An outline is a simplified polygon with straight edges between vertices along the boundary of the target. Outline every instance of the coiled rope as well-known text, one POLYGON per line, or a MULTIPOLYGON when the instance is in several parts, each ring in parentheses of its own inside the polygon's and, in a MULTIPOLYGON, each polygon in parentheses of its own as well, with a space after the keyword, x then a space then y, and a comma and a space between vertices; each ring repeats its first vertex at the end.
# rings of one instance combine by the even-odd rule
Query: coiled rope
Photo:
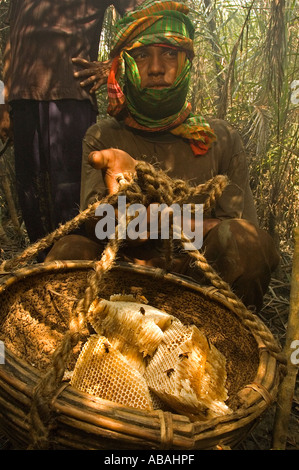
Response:
MULTIPOLYGON (((115 208, 120 195, 126 196, 127 206, 136 203, 142 204, 146 207, 153 203, 165 204, 170 205, 176 203, 181 205, 200 195, 203 200, 204 212, 211 210, 229 182, 226 176, 218 175, 204 184, 194 187, 182 180, 174 180, 170 178, 161 170, 145 162, 138 162, 135 176, 125 175, 119 177, 119 190, 116 194, 110 195, 92 204, 73 219, 42 239, 28 247, 22 254, 13 259, 3 262, 1 266, 2 270, 7 272, 30 260, 39 252, 49 247, 56 241, 76 229, 85 221, 94 217, 95 210, 99 204, 110 204, 115 208)), ((84 293, 70 319, 69 328, 62 341, 54 352, 51 365, 35 388, 29 418, 31 426, 31 442, 30 449, 48 449, 51 445, 51 433, 55 426, 55 420, 52 415, 51 402, 61 384, 62 379, 74 348, 80 340, 84 341, 89 335, 86 318, 87 312, 91 304, 101 291, 106 275, 114 265, 122 240, 118 239, 116 226, 116 236, 108 242, 101 256, 100 260, 96 261, 84 293)), ((262 322, 257 321, 257 317, 245 307, 241 301, 232 291, 230 287, 215 271, 209 264, 202 253, 195 249, 187 252, 195 260, 195 264, 215 288, 226 298, 242 321, 260 337, 268 350, 281 364, 285 364, 285 358, 270 332, 262 322)), ((172 246, 170 239, 166 248, 167 256, 171 257, 172 246)), ((182 245, 190 242, 182 232, 181 241, 182 245)))

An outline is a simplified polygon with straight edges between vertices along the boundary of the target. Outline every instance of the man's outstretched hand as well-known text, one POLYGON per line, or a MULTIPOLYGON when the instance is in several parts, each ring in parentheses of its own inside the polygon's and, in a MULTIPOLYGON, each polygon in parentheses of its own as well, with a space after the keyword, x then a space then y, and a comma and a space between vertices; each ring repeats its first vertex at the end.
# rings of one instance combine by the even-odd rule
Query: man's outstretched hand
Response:
POLYGON ((82 58, 73 58, 72 60, 73 64, 77 66, 82 67, 82 70, 74 72, 74 77, 80 79, 80 86, 85 87, 91 86, 89 92, 92 94, 96 92, 101 86, 107 83, 107 78, 108 78, 112 62, 112 60, 108 60, 103 62, 98 62, 96 61, 90 62, 82 58))
POLYGON ((106 187, 109 193, 113 194, 117 192, 119 188, 118 178, 120 174, 134 174, 137 161, 124 151, 117 149, 112 148, 99 151, 95 151, 89 154, 88 158, 90 165, 94 168, 98 170, 102 170, 106 187))
MULTIPOLYGON (((102 170, 105 184, 109 194, 115 194, 119 188, 118 178, 122 173, 125 177, 127 173, 134 176, 137 160, 133 159, 128 153, 119 149, 112 148, 99 151, 95 151, 89 154, 88 161, 92 167, 98 170, 102 170)), ((202 227, 203 233, 203 238, 215 227, 221 222, 219 219, 208 219, 204 218, 202 227)), ((134 240, 131 244, 135 246, 147 240, 150 236, 151 205, 147 209, 147 221, 148 231, 146 235, 141 239, 134 240)), ((195 234, 195 219, 191 219, 191 231, 195 234)))

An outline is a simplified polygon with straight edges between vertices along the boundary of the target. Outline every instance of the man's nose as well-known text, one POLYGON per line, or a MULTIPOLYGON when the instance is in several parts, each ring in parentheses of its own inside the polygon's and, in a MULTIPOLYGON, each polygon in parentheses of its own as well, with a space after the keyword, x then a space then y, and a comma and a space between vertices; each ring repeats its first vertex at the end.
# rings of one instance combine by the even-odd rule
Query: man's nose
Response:
POLYGON ((158 51, 156 51, 151 54, 151 55, 149 63, 148 72, 149 75, 157 75, 164 74, 165 72, 164 63, 162 58, 158 51))

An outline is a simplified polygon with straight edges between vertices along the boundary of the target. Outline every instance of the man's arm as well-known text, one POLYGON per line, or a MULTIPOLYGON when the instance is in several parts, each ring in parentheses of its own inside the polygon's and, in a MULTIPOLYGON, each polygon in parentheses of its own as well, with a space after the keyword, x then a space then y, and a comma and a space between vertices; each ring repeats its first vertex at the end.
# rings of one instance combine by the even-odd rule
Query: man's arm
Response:
MULTIPOLYGON (((100 62, 96 61, 90 62, 82 58, 73 58, 72 61, 75 65, 82 67, 82 70, 75 72, 74 75, 75 78, 80 79, 80 84, 83 88, 91 86, 89 93, 92 94, 96 92, 102 85, 106 84, 112 62, 111 60, 100 62)), ((120 14, 123 15, 127 13, 143 3, 145 0, 115 0, 111 2, 115 7, 120 14)))
POLYGON ((74 72, 74 77, 80 80, 80 86, 84 88, 85 87, 91 86, 89 93, 92 94, 96 92, 102 85, 106 84, 109 74, 112 62, 112 60, 109 60, 101 62, 96 61, 90 62, 85 59, 81 58, 73 58, 72 60, 73 64, 82 67, 82 70, 74 72))

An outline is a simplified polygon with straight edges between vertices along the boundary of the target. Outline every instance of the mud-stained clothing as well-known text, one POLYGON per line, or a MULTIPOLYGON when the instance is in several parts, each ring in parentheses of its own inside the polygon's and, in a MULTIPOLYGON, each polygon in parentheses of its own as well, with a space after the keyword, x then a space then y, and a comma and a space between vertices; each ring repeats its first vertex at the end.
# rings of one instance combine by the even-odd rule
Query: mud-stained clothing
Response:
MULTIPOLYGON (((118 148, 127 152, 135 159, 156 163, 171 177, 183 179, 194 185, 201 184, 218 174, 227 175, 230 182, 209 216, 222 220, 217 226, 210 230, 204 239, 202 250, 207 260, 245 303, 258 311, 262 307, 264 295, 268 287, 272 273, 278 265, 279 255, 269 234, 259 228, 253 197, 249 183, 249 175, 245 152, 238 132, 222 120, 212 119, 208 121, 218 137, 204 156, 195 157, 188 144, 181 139, 169 134, 150 135, 130 130, 114 119, 107 119, 91 127, 84 138, 83 151, 81 196, 81 209, 84 210, 88 205, 106 192, 101 172, 92 168, 87 161, 90 152, 109 148, 118 148)), ((128 248, 123 252, 124 259, 138 263, 164 267, 163 253, 160 244, 150 241, 138 247, 128 248)), ((187 255, 179 254, 172 267, 173 271, 185 274, 204 282, 202 274, 195 268, 187 255)), ((91 231, 88 235, 95 240, 91 231)))

